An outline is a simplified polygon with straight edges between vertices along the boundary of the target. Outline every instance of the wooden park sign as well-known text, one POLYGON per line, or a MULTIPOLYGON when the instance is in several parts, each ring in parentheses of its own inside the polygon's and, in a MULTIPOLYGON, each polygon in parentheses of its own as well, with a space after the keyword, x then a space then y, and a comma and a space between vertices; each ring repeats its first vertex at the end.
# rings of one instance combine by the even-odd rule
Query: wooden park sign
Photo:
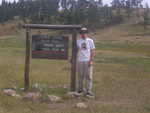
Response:
POLYGON ((68 37, 60 36, 53 36, 53 37, 46 35, 35 35, 31 36, 31 29, 46 29, 63 30, 69 30, 72 35, 72 44, 71 69, 71 83, 70 87, 71 91, 75 91, 76 87, 76 68, 77 50, 76 42, 77 40, 77 31, 82 28, 81 27, 80 25, 54 25, 36 24, 26 24, 22 27, 26 29, 26 50, 25 65, 24 82, 24 86, 26 91, 29 87, 29 83, 30 79, 29 78, 30 67, 31 49, 32 46, 32 58, 40 58, 57 59, 67 59, 68 57, 68 37), (31 42, 31 38, 32 40, 32 45, 31 42))
POLYGON ((68 37, 62 36, 57 36, 41 35, 33 35, 32 38, 32 58, 38 58, 53 59, 68 59, 68 49, 69 41, 68 37))

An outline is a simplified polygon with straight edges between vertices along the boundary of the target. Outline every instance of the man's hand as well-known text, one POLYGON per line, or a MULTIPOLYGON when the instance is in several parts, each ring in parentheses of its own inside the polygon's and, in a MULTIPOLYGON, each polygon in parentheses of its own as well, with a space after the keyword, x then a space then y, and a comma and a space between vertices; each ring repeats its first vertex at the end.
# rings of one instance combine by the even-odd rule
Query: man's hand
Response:
POLYGON ((91 59, 89 62, 89 67, 93 65, 93 61, 91 59))
POLYGON ((90 57, 89 66, 92 66, 93 65, 93 61, 95 54, 95 49, 91 49, 91 53, 90 57))

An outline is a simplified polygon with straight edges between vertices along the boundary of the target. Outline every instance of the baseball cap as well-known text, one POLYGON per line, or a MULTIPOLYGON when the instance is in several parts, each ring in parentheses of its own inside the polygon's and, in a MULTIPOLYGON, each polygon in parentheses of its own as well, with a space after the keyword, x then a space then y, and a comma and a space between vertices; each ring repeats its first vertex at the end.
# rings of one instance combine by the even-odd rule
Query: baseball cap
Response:
POLYGON ((84 33, 88 33, 88 29, 85 27, 83 27, 81 28, 79 33, 81 34, 84 33))

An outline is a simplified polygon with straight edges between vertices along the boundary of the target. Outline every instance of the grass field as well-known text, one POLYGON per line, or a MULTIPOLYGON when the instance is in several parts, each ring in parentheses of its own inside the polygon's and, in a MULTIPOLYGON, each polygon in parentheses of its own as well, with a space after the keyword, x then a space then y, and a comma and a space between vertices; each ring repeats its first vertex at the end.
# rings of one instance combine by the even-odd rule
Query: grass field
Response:
MULTIPOLYGON (((31 69, 30 73, 31 85, 37 83, 45 85, 48 87, 55 87, 57 88, 48 89, 47 93, 56 95, 61 96, 65 99, 63 102, 55 104, 36 102, 27 101, 19 99, 13 97, 5 96, 0 90, 0 113, 149 113, 150 111, 150 46, 150 36, 148 33, 149 31, 143 31, 143 28, 139 26, 127 25, 120 25, 112 27, 103 29, 104 30, 98 30, 94 33, 90 34, 94 38, 96 45, 96 54, 94 66, 94 92, 96 96, 95 100, 87 99, 78 100, 67 98, 65 96, 68 90, 59 87, 70 83, 70 73, 69 68, 70 66, 69 61, 50 60, 46 60, 32 59, 31 64, 31 69), (80 109, 74 107, 75 103, 79 102, 83 101, 88 104, 88 109, 80 109)), ((25 50, 25 37, 21 32, 15 35, 3 36, 0 37, 0 89, 14 87, 20 88, 23 87, 24 62, 25 50)))

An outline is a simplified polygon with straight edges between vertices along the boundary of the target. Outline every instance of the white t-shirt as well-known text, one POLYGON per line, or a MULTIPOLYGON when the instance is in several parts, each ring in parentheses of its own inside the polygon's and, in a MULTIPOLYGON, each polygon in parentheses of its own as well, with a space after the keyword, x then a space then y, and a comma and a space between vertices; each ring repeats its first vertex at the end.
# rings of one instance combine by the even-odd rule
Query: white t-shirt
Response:
POLYGON ((81 39, 83 38, 77 40, 78 55, 78 61, 82 61, 80 62, 85 61, 89 61, 90 60, 91 50, 94 49, 95 49, 94 41, 90 38, 81 39))

